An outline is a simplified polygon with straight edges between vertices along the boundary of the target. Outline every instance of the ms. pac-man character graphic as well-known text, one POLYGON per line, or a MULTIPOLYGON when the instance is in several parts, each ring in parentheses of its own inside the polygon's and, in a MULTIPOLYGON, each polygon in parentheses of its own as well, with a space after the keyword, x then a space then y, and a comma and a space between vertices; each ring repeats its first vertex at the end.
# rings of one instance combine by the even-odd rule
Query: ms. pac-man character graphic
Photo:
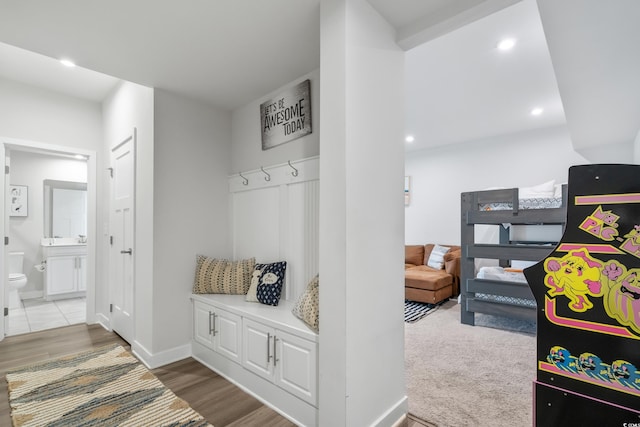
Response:
POLYGON ((569 351, 565 348, 561 346, 553 346, 547 356, 547 361, 552 364, 563 370, 575 373, 578 373, 578 362, 577 358, 571 355, 569 351))
POLYGON ((588 296, 601 296, 603 291, 600 281, 600 270, 602 263, 589 255, 586 249, 571 251, 561 258, 551 257, 545 259, 544 265, 544 269, 546 273, 545 284, 549 288, 548 293, 551 297, 561 295, 565 295, 569 300, 568 307, 575 312, 584 312, 593 307, 593 303, 589 300, 588 296))
POLYGON ((609 375, 612 380, 617 382, 626 387, 636 390, 640 390, 640 372, 638 372, 635 366, 629 362, 622 360, 617 360, 611 363, 609 375))
POLYGON ((632 329, 636 334, 640 334, 640 269, 632 269, 627 272, 625 267, 616 262, 612 262, 605 267, 603 273, 608 277, 606 288, 607 295, 604 299, 604 306, 607 313, 611 318, 616 319, 619 323, 632 329))
POLYGON ((592 378, 607 382, 611 380, 609 373, 610 366, 602 362, 602 360, 596 355, 592 353, 586 352, 580 355, 578 359, 578 367, 579 371, 592 378))

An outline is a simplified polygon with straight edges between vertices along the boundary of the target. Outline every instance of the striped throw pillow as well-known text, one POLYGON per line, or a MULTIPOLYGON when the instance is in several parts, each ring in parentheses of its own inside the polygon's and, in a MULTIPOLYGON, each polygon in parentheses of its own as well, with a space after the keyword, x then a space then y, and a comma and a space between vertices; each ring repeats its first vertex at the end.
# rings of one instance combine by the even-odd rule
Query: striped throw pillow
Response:
POLYGON ((198 255, 196 269, 193 292, 199 294, 246 294, 249 288, 252 273, 255 267, 255 258, 246 259, 238 261, 232 261, 207 257, 202 255, 198 255))

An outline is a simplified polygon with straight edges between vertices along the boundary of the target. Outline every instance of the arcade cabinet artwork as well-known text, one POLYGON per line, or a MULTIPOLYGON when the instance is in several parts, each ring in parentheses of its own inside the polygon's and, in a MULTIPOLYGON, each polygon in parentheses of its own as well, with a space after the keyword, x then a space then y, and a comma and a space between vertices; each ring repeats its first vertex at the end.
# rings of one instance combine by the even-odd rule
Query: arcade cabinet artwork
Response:
POLYGON ((569 169, 567 216, 566 228, 559 244, 547 258, 524 271, 537 303, 537 375, 534 394, 534 420, 536 426, 603 426, 640 427, 640 165, 577 165, 569 169))

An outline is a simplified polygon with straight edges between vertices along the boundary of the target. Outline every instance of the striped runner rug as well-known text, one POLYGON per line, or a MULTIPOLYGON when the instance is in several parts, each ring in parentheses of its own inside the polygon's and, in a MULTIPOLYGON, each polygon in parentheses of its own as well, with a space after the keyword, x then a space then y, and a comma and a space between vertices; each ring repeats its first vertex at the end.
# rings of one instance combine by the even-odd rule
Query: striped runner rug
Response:
POLYGON ((431 304, 405 300, 404 317, 404 321, 408 323, 412 323, 416 322, 424 317, 432 311, 436 309, 441 304, 431 304))
POLYGON ((122 346, 116 345, 19 368, 6 374, 13 427, 60 426, 101 426, 136 427, 140 426, 211 427, 209 423, 185 402, 168 389, 143 365, 122 346))

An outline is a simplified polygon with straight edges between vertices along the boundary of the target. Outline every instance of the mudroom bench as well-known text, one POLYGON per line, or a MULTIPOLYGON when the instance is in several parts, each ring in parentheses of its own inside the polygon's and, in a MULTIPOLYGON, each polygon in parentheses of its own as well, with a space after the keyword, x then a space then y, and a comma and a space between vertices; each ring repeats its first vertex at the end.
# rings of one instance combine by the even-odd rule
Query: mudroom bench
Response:
POLYGON ((295 301, 281 300, 277 307, 246 301, 244 295, 208 294, 192 294, 193 321, 192 353, 194 358, 277 411, 298 425, 317 426, 317 369, 318 335, 291 313, 295 301))

